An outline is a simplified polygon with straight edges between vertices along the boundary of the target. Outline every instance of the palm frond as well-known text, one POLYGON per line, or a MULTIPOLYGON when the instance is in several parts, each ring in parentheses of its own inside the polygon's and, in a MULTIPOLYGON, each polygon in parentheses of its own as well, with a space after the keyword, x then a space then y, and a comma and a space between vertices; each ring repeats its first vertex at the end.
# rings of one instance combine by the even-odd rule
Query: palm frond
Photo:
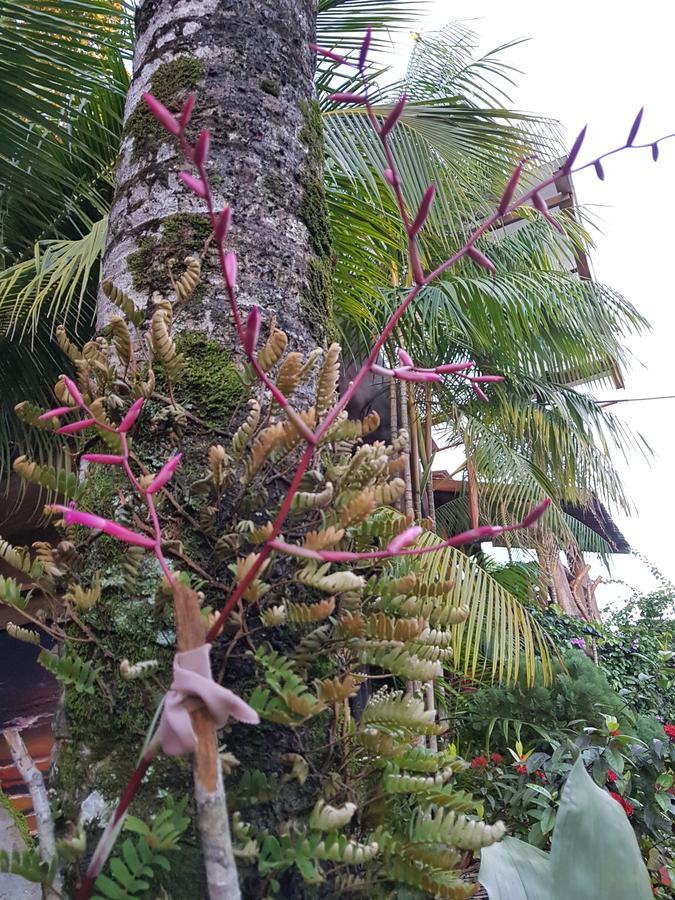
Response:
MULTIPOLYGON (((452 582, 448 602, 457 606, 467 605, 471 613, 466 621, 453 627, 454 665, 471 679, 488 677, 501 683, 512 684, 517 680, 522 660, 528 684, 533 683, 537 669, 537 659, 541 659, 541 669, 546 680, 551 678, 551 656, 552 646, 548 637, 520 602, 473 560, 458 550, 451 548, 443 548, 419 557, 415 565, 422 585, 431 585, 438 580, 452 582)), ((440 542, 439 536, 427 532, 419 538, 420 545, 428 547, 440 542)))

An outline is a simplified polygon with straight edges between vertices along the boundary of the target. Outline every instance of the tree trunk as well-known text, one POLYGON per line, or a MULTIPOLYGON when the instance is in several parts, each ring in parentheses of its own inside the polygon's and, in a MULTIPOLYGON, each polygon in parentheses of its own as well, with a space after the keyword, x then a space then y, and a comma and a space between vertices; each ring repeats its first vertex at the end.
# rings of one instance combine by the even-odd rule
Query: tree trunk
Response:
MULTIPOLYGON (((142 94, 149 91, 177 115, 191 92, 197 99, 187 135, 192 142, 203 128, 211 132, 211 153, 208 171, 217 208, 232 207, 232 224, 227 245, 238 254, 238 301, 244 315, 253 303, 260 305, 264 323, 275 317, 289 337, 289 350, 306 351, 323 342, 331 330, 332 252, 323 185, 321 116, 313 96, 313 55, 308 46, 315 32, 315 0, 145 0, 138 5, 132 82, 125 108, 125 126, 102 274, 131 297, 137 307, 150 313, 155 294, 174 298, 173 281, 182 275, 186 255, 202 257, 202 282, 175 319, 174 331, 188 359, 174 391, 177 402, 219 429, 183 443, 184 466, 197 473, 205 466, 207 445, 232 437, 232 413, 246 395, 233 363, 240 357, 216 255, 208 243, 211 228, 204 202, 188 191, 178 175, 185 165, 175 140, 165 133, 142 102, 142 94)), ((101 764, 115 786, 105 797, 113 802, 128 777, 130 767, 120 758, 116 730, 123 736, 128 757, 140 748, 139 730, 146 728, 152 713, 149 699, 134 695, 133 733, 118 718, 132 708, 127 687, 114 682, 119 656, 162 656, 158 674, 165 682, 171 663, 156 646, 157 624, 151 621, 155 583, 130 597, 103 592, 100 615, 120 616, 119 605, 127 600, 143 625, 116 638, 114 626, 104 632, 110 667, 110 707, 116 710, 105 724, 87 701, 80 697, 75 712, 66 695, 65 710, 70 732, 60 745, 56 769, 63 791, 79 806, 84 792, 94 787, 84 775, 98 766, 94 780, 101 783, 101 764), (69 786, 63 781, 66 768, 78 774, 69 786), (91 757, 85 767, 78 762, 86 754, 91 757)), ((208 788, 197 772, 195 800, 201 823, 210 896, 235 898, 230 863, 215 845, 228 827, 226 811, 216 795, 222 797, 222 777, 212 723, 203 729, 215 769, 208 788)), ((258 734, 239 732, 246 744, 241 763, 275 771, 282 767, 277 754, 297 748, 269 738, 271 729, 261 726, 258 734)), ((156 800, 158 784, 178 794, 190 790, 186 769, 161 766, 145 789, 156 800)), ((250 694, 252 664, 246 661, 238 666, 223 663, 220 676, 245 698, 250 694), (242 671, 246 670, 250 683, 242 684, 242 671)), ((136 443, 137 451, 167 458, 159 432, 146 430, 136 443)), ((101 291, 97 319, 101 329, 118 311, 101 291)), ((223 531, 233 531, 239 511, 225 507, 220 513, 223 531)), ((176 896, 206 896, 194 875, 191 886, 176 886, 176 896)), ((104 569, 100 548, 92 544, 86 566, 93 571, 104 569)), ((106 488, 92 488, 96 510, 103 516, 115 513, 100 499, 106 488)), ((175 536, 197 547, 199 539, 184 522, 175 536)), ((121 493, 116 485, 106 498, 109 507, 121 493)), ((86 479, 94 486, 100 477, 95 473, 86 479)))
MULTIPOLYGON (((244 311, 254 302, 260 305, 265 319, 275 315, 298 351, 324 339, 330 316, 331 250, 322 181, 321 120, 313 96, 313 56, 309 46, 315 29, 315 0, 145 0, 137 9, 133 77, 125 109, 125 130, 104 259, 104 275, 128 293, 139 307, 146 308, 154 291, 165 294, 171 290, 170 268, 180 276, 186 254, 200 254, 210 230, 203 202, 187 189, 177 176, 183 166, 175 143, 154 120, 140 97, 148 90, 177 114, 190 92, 198 97, 188 133, 194 138, 203 127, 211 131, 210 173, 217 206, 231 205, 233 214, 230 244, 239 260, 238 299, 244 311)), ((204 260, 204 288, 180 316, 179 328, 199 332, 235 351, 225 297, 214 255, 204 260)), ((108 301, 101 296, 98 320, 101 326, 113 312, 108 301)))

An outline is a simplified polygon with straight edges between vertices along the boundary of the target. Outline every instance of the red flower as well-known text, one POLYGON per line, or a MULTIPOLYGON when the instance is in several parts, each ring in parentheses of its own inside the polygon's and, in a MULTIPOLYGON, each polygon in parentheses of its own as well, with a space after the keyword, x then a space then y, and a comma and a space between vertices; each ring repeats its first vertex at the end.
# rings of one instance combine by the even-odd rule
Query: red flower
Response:
POLYGON ((625 812, 628 817, 632 816, 634 812, 634 808, 632 804, 623 797, 616 792, 610 791, 610 796, 617 802, 621 805, 625 812))
POLYGON ((483 768, 487 765, 488 761, 484 756, 480 755, 475 757, 471 760, 470 767, 473 769, 483 768))
POLYGON ((535 774, 535 776, 542 780, 546 780, 546 776, 543 770, 536 770, 534 774, 535 774))
POLYGON ((522 764, 520 764, 516 767, 516 771, 520 774, 526 774, 527 770, 526 765, 522 764))
POLYGON ((667 789, 667 793, 673 796, 675 796, 675 787, 671 787, 667 789))
POLYGON ((618 728, 616 729, 610 730, 609 733, 610 736, 616 736, 620 734, 620 730, 618 728))
POLYGON ((490 758, 495 765, 499 765, 503 762, 504 758, 501 754, 500 754, 496 752, 492 753, 490 758))
POLYGON ((617 773, 610 769, 607 773, 607 781, 611 783, 613 783, 617 781, 619 776, 618 777, 617 773))
POLYGON ((671 740, 675 740, 675 724, 665 724, 663 727, 663 731, 671 740))

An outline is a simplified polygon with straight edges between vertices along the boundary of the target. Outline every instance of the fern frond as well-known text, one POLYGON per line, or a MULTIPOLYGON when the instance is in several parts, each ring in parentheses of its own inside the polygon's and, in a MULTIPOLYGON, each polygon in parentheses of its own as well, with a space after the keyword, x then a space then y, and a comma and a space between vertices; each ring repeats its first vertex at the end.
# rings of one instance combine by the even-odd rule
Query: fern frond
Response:
POLYGON ((24 480, 38 485, 66 499, 75 499, 80 491, 76 473, 67 471, 63 469, 56 469, 52 466, 39 464, 30 460, 25 456, 19 456, 14 460, 13 467, 15 473, 24 480))
POLYGON ((103 292, 113 304, 117 306, 124 313, 128 320, 138 327, 143 323, 145 316, 144 311, 136 307, 133 301, 125 292, 118 288, 110 281, 106 279, 101 286, 103 292))
POLYGON ((201 281, 201 263, 199 259, 192 256, 189 256, 184 259, 185 271, 174 284, 175 290, 178 300, 182 303, 190 298, 201 281))
POLYGON ((332 406, 339 379, 339 361, 341 350, 340 344, 332 343, 325 354, 318 380, 316 406, 318 416, 323 417, 332 406))
POLYGON ((112 333, 112 337, 115 350, 121 362, 126 366, 130 365, 132 353, 132 342, 128 327, 124 318, 115 316, 110 319, 109 323, 112 333))
POLYGON ((306 624, 321 621, 332 615, 335 609, 335 598, 334 596, 315 603, 304 604, 285 601, 284 606, 287 619, 290 623, 299 624, 306 624))
POLYGON ((78 693, 94 694, 95 690, 95 681, 98 674, 89 663, 75 656, 67 656, 61 657, 50 651, 42 650, 38 657, 38 662, 59 680, 66 684, 74 687, 78 693))
POLYGON ((271 327, 271 333, 262 349, 257 355, 257 361, 264 372, 267 372, 275 366, 284 354, 288 342, 288 338, 285 332, 277 327, 273 319, 271 327))
POLYGON ((7 633, 13 638, 23 642, 32 644, 36 646, 40 646, 41 640, 40 635, 36 632, 30 629, 26 629, 11 622, 8 622, 6 626, 7 633))

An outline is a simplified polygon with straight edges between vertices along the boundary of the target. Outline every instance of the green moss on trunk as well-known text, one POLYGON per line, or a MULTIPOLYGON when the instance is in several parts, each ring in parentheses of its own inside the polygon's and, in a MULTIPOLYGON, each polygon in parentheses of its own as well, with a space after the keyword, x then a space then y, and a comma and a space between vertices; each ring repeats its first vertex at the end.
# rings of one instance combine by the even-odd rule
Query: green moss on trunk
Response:
POLYGON ((211 233, 211 228, 208 215, 183 213, 168 217, 161 222, 159 234, 146 236, 139 242, 138 249, 128 256, 127 265, 132 278, 133 287, 138 291, 146 291, 150 296, 155 290, 166 296, 173 290, 169 273, 171 265, 175 277, 179 277, 183 271, 185 257, 189 255, 199 255, 211 233))
MULTIPOLYGON (((178 115, 189 92, 193 90, 204 73, 204 67, 200 60, 192 56, 180 56, 175 59, 159 66, 150 79, 150 92, 172 112, 178 115)), ((146 155, 154 154, 162 143, 170 138, 165 129, 150 112, 145 103, 141 99, 126 122, 125 133, 133 138, 133 157, 137 159, 146 155)))

